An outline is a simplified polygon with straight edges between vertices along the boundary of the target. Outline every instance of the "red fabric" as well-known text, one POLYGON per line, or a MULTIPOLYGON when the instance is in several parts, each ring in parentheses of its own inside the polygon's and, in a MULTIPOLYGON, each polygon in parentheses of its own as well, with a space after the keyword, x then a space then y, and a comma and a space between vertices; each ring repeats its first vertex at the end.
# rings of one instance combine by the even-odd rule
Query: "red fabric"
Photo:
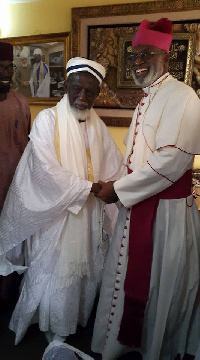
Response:
POLYGON ((160 199, 172 199, 185 198, 191 194, 192 176, 192 170, 189 170, 176 182, 165 190, 156 195, 149 198, 133 206, 132 209, 130 221, 129 248, 129 256, 126 277, 124 285, 125 296, 124 305, 124 310, 121 322, 120 330, 118 336, 119 342, 130 347, 140 347, 141 343, 142 331, 145 307, 148 299, 151 273, 151 267, 153 250, 152 233, 153 226, 158 204, 160 199))
POLYGON ((132 42, 132 46, 133 48, 139 45, 149 45, 154 46, 167 52, 169 52, 170 47, 172 39, 173 39, 172 30, 172 25, 171 21, 166 18, 163 18, 152 24, 147 20, 143 20, 140 25, 137 32, 136 33, 133 38, 132 42))

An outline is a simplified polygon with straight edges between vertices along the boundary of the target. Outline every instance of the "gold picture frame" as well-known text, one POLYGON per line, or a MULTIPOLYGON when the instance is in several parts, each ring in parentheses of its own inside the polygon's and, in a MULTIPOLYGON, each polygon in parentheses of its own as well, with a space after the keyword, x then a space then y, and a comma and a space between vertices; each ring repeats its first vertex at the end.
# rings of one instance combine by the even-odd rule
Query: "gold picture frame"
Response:
MULTIPOLYGON (((172 43, 170 49, 170 54, 169 71, 173 76, 179 80, 184 82, 191 87, 192 79, 193 65, 193 61, 195 50, 196 34, 190 33, 174 33, 172 43)), ((139 88, 135 83, 132 77, 131 70, 131 62, 129 58, 132 51, 132 47, 131 44, 133 35, 119 37, 118 67, 117 72, 117 88, 139 88)))
MULTIPOLYGON (((181 33, 186 32, 197 33, 192 28, 193 20, 200 23, 200 0, 170 0, 166 1, 155 1, 136 3, 121 4, 100 6, 82 7, 72 8, 72 21, 71 44, 71 57, 78 56, 89 57, 90 55, 88 48, 91 43, 90 35, 89 33, 91 28, 98 28, 100 33, 101 27, 127 26, 130 34, 134 34, 135 28, 130 31, 130 24, 137 27, 144 18, 148 19, 150 21, 154 21, 161 17, 167 17, 176 25, 173 29, 173 33, 181 33), (191 25, 191 31, 186 29, 182 30, 181 28, 184 27, 184 22, 191 25)), ((139 101, 141 94, 140 89, 133 89, 131 96, 129 96, 132 108, 122 108, 115 106, 103 108, 96 103, 96 110, 108 126, 129 126, 131 120, 135 105, 139 101)), ((190 63, 193 64, 194 59, 193 56, 190 63)), ((127 95, 129 89, 124 89, 127 95)), ((199 33, 196 38, 199 40, 199 33)), ((195 26, 200 25, 196 23, 195 26)))
MULTIPOLYGON (((70 55, 70 32, 64 32, 62 33, 56 33, 17 37, 2 38, 2 41, 11 43, 13 45, 14 57, 14 63, 16 66, 13 78, 13 82, 12 89, 21 93, 26 96, 30 105, 43 105, 54 106, 61 98, 64 91, 64 83, 66 79, 66 64, 70 55), (42 61, 46 69, 49 69, 49 77, 47 85, 47 91, 50 96, 38 96, 34 94, 31 88, 28 84, 25 90, 20 86, 20 80, 19 76, 21 73, 21 54, 26 54, 29 72, 27 76, 32 77, 33 75, 34 50, 38 48, 41 49, 42 55, 42 61)), ((45 92, 41 93, 41 95, 45 94, 45 92)))

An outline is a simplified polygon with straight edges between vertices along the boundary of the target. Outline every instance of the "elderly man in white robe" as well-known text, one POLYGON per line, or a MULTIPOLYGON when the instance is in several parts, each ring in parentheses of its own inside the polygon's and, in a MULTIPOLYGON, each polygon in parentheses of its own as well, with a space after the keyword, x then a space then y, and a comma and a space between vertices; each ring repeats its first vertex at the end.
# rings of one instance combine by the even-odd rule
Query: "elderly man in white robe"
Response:
POLYGON ((105 68, 96 62, 82 58, 72 58, 67 65, 67 81, 66 88, 67 92, 55 108, 46 109, 40 113, 35 120, 30 135, 30 140, 18 167, 6 199, 0 220, 0 274, 6 275, 14 271, 26 271, 22 283, 20 296, 10 322, 10 327, 16 334, 16 344, 22 339, 29 325, 34 322, 38 322, 41 331, 45 332, 49 342, 53 340, 64 340, 67 335, 75 333, 78 324, 86 326, 100 284, 104 260, 105 241, 102 230, 105 217, 107 221, 104 203, 94 196, 101 188, 97 180, 102 179, 106 181, 118 178, 123 174, 123 158, 108 130, 92 107, 95 99, 99 92, 101 82, 105 75, 105 68), (25 250, 20 253, 20 243, 25 250), (25 268, 23 264, 23 253, 25 258, 25 268))
POLYGON ((50 95, 50 74, 49 67, 42 60, 42 50, 39 48, 35 48, 33 54, 35 62, 31 70, 30 86, 32 95, 32 97, 49 97, 50 95))
POLYGON ((177 356, 183 359, 185 353, 195 356, 200 328, 199 274, 200 270, 200 223, 199 214, 191 192, 192 178, 192 170, 194 154, 200 154, 200 101, 192 88, 172 77, 168 72, 169 50, 172 38, 172 23, 164 18, 152 24, 146 20, 141 23, 133 39, 131 61, 132 71, 135 83, 143 88, 143 96, 134 113, 127 140, 127 148, 124 162, 127 166, 127 175, 118 181, 108 182, 97 196, 108 203, 120 199, 122 205, 107 260, 94 330, 92 350, 103 354, 103 360, 114 360, 122 354, 136 350, 142 354, 143 360, 174 360, 177 356))

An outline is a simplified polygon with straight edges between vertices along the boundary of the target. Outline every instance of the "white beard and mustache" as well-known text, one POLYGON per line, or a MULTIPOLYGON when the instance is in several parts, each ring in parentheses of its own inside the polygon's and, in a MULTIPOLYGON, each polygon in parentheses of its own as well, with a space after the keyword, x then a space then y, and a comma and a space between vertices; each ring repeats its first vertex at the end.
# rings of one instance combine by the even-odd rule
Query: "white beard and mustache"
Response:
POLYGON ((148 74, 143 78, 139 79, 137 78, 134 70, 132 71, 132 75, 134 80, 136 84, 137 85, 142 87, 143 88, 149 86, 153 83, 164 74, 164 68, 163 64, 155 64, 157 65, 152 65, 150 66, 150 70, 148 74))
POLYGON ((77 120, 83 120, 83 121, 87 119, 87 117, 88 119, 90 115, 90 111, 89 109, 81 110, 77 110, 75 107, 71 106, 71 110, 74 116, 77 120))
MULTIPOLYGON (((90 117, 90 109, 79 110, 75 107, 75 103, 77 102, 75 102, 70 106, 71 108, 71 110, 74 116, 77 120, 81 120, 83 121, 90 117)), ((88 104, 86 103, 82 103, 86 106, 88 106, 88 104)))

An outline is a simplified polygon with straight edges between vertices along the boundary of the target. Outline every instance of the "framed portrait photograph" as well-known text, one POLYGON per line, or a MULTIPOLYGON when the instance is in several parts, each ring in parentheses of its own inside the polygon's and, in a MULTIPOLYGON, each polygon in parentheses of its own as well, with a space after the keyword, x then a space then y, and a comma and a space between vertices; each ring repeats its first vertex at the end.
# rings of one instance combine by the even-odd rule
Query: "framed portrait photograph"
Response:
POLYGON ((13 46, 13 60, 15 67, 12 82, 12 90, 19 92, 25 96, 30 104, 53 105, 57 103, 64 94, 64 85, 66 78, 66 63, 69 58, 69 49, 70 33, 56 33, 54 34, 49 34, 11 38, 2 39, 2 41, 10 42, 13 46))
POLYGON ((132 51, 131 42, 133 36, 142 20, 146 19, 153 22, 162 17, 167 17, 172 21, 174 38, 170 52, 170 64, 169 69, 170 73, 178 79, 193 87, 200 97, 200 0, 187 0, 181 1, 172 0, 170 1, 156 1, 137 3, 121 4, 82 8, 72 8, 71 56, 84 56, 101 63, 106 69, 106 76, 103 82, 101 92, 95 102, 95 106, 98 113, 108 126, 129 126, 134 110, 142 95, 142 90, 134 84, 131 73, 129 55, 132 51))

